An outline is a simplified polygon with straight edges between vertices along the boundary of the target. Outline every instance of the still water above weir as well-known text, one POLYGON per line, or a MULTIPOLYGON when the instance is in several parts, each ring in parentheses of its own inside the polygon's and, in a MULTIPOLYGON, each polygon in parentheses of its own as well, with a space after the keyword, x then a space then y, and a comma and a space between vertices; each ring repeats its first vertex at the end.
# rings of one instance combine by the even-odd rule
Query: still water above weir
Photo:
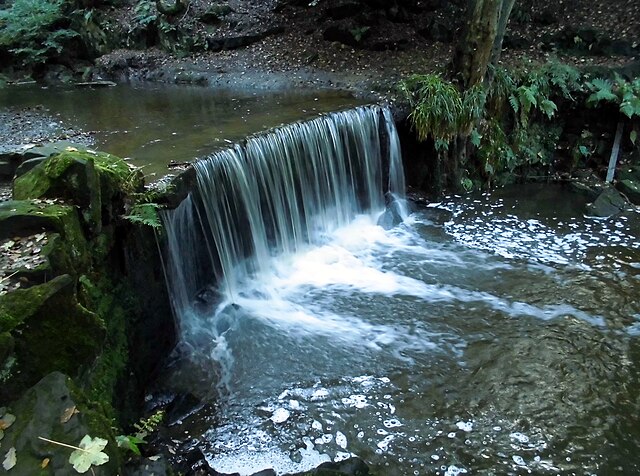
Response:
POLYGON ((380 475, 527 474, 637 474, 640 470, 639 380, 640 342, 640 231, 636 214, 601 220, 583 216, 585 200, 559 186, 521 186, 483 195, 450 198, 428 207, 415 207, 411 214, 385 213, 385 206, 402 194, 388 194, 394 132, 381 109, 366 108, 331 116, 304 127, 287 126, 264 140, 212 156, 199 168, 199 189, 177 209, 165 215, 173 263, 169 277, 183 340, 166 380, 166 387, 216 405, 215 414, 200 405, 173 423, 170 437, 178 455, 198 448, 215 471, 248 475, 270 467, 280 474, 309 469, 324 461, 360 456, 380 475))
MULTIPOLYGON (((213 150, 226 147, 232 142, 238 141, 252 133, 326 112, 362 103, 345 93, 326 91, 305 91, 275 92, 236 90, 215 90, 203 87, 141 83, 94 89, 64 88, 58 87, 46 88, 30 85, 0 88, 0 108, 18 108, 40 107, 67 126, 92 133, 97 149, 130 159, 131 163, 142 167, 145 174, 151 179, 166 175, 169 161, 182 162, 210 154, 213 150)), ((31 138, 20 137, 15 140, 30 142, 31 138)))

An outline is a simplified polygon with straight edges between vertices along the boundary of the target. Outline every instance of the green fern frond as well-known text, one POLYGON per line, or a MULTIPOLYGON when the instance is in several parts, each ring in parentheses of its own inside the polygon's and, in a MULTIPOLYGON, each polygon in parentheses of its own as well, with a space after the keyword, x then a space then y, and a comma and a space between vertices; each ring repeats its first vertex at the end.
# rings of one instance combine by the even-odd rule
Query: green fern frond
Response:
POLYGON ((541 110, 549 119, 552 118, 557 110, 557 108, 556 104, 552 101, 548 99, 544 99, 540 104, 540 108, 541 110))

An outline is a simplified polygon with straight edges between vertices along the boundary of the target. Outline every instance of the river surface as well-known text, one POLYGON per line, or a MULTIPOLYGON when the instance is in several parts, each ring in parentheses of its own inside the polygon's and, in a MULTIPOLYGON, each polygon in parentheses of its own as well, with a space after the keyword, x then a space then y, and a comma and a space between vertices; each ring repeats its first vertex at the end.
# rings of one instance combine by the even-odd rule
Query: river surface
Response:
POLYGON ((326 112, 363 103, 347 94, 333 91, 305 91, 275 92, 215 89, 193 86, 141 83, 102 88, 49 88, 30 85, 0 88, 0 108, 29 108, 40 107, 66 126, 93 133, 96 148, 129 159, 133 164, 143 167, 144 174, 151 179, 166 175, 169 162, 186 162, 205 155, 256 132, 326 112))
POLYGON ((173 426, 179 451, 199 446, 212 468, 223 473, 249 474, 272 467, 280 474, 308 469, 323 461, 344 459, 354 454, 364 459, 378 475, 528 474, 640 474, 640 379, 640 238, 637 214, 603 220, 583 216, 585 201, 562 187, 533 185, 500 190, 490 194, 452 198, 414 211, 403 223, 387 231, 376 225, 376 215, 363 215, 302 252, 273 260, 271 271, 246 279, 237 298, 198 318, 203 328, 217 329, 211 343, 200 343, 201 362, 173 375, 174 386, 188 385, 192 393, 218 402, 217 414, 208 418, 197 413, 173 426), (206 377, 194 377, 194 366, 222 376, 216 389, 206 377))

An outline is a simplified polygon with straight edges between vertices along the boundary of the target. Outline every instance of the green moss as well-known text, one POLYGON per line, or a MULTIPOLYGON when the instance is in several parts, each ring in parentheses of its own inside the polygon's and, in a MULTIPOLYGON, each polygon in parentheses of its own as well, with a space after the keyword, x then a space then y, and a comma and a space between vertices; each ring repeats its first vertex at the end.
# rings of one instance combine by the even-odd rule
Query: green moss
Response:
POLYGON ((75 281, 68 275, 63 275, 43 284, 26 289, 17 290, 2 296, 0 300, 0 331, 10 333, 15 342, 14 354, 18 362, 15 374, 4 386, 0 387, 0 400, 3 396, 8 398, 20 390, 32 385, 45 375, 56 370, 71 375, 77 375, 90 366, 103 347, 106 331, 104 323, 98 316, 78 303, 75 294, 75 281))
POLYGON ((104 277, 96 285, 86 276, 82 276, 79 281, 79 298, 95 311, 98 315, 102 317, 106 325, 106 337, 103 350, 87 374, 85 385, 89 397, 93 400, 102 402, 106 412, 112 417, 116 417, 114 408, 122 408, 122 401, 126 397, 120 383, 127 379, 129 358, 128 343, 128 310, 125 309, 127 300, 118 299, 114 296, 122 296, 125 291, 122 286, 115 286, 104 277))
POLYGON ((85 228, 94 235, 98 235, 101 231, 102 224, 111 221, 122 212, 123 202, 122 198, 126 195, 139 192, 143 189, 144 180, 140 170, 132 170, 125 161, 115 156, 101 152, 69 150, 50 157, 14 181, 14 197, 19 200, 43 198, 61 198, 70 201, 79 207, 85 228))
POLYGON ((42 308, 45 302, 65 287, 69 286, 71 283, 70 275, 61 276, 41 285, 32 287, 27 289, 19 289, 7 294, 0 296, 0 332, 7 332, 12 331, 18 326, 27 320, 42 308))

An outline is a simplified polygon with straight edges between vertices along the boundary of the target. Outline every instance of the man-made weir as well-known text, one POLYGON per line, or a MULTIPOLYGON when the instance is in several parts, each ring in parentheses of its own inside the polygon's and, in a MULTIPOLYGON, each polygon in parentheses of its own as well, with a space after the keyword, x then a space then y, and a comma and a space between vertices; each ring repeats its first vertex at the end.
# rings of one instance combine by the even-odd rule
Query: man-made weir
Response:
POLYGON ((269 467, 282 474, 309 469, 324 461, 360 456, 380 475, 535 474, 637 474, 639 469, 640 361, 640 238, 632 216, 623 214, 605 221, 582 216, 585 200, 556 186, 531 186, 446 201, 415 211, 401 221, 404 211, 384 213, 385 206, 401 203, 403 187, 397 140, 388 112, 376 106, 333 114, 257 136, 197 164, 198 187, 178 208, 163 215, 169 239, 168 277, 182 339, 180 357, 166 381, 176 391, 218 404, 215 414, 196 408, 171 420, 170 444, 177 455, 198 449, 215 471, 248 475, 269 467))
POLYGON ((321 116, 314 120, 295 123, 248 139, 232 148, 220 151, 195 163, 198 185, 194 197, 188 197, 176 210, 163 215, 169 239, 170 267, 168 275, 175 311, 182 325, 187 327, 194 297, 205 287, 217 283, 224 297, 233 302, 239 296, 241 283, 248 277, 268 273, 273 265, 271 257, 295 254, 310 244, 322 242, 329 234, 349 224, 359 214, 381 215, 387 203, 391 206, 391 220, 406 215, 404 200, 404 180, 398 137, 389 110, 374 106, 358 108, 321 116))

